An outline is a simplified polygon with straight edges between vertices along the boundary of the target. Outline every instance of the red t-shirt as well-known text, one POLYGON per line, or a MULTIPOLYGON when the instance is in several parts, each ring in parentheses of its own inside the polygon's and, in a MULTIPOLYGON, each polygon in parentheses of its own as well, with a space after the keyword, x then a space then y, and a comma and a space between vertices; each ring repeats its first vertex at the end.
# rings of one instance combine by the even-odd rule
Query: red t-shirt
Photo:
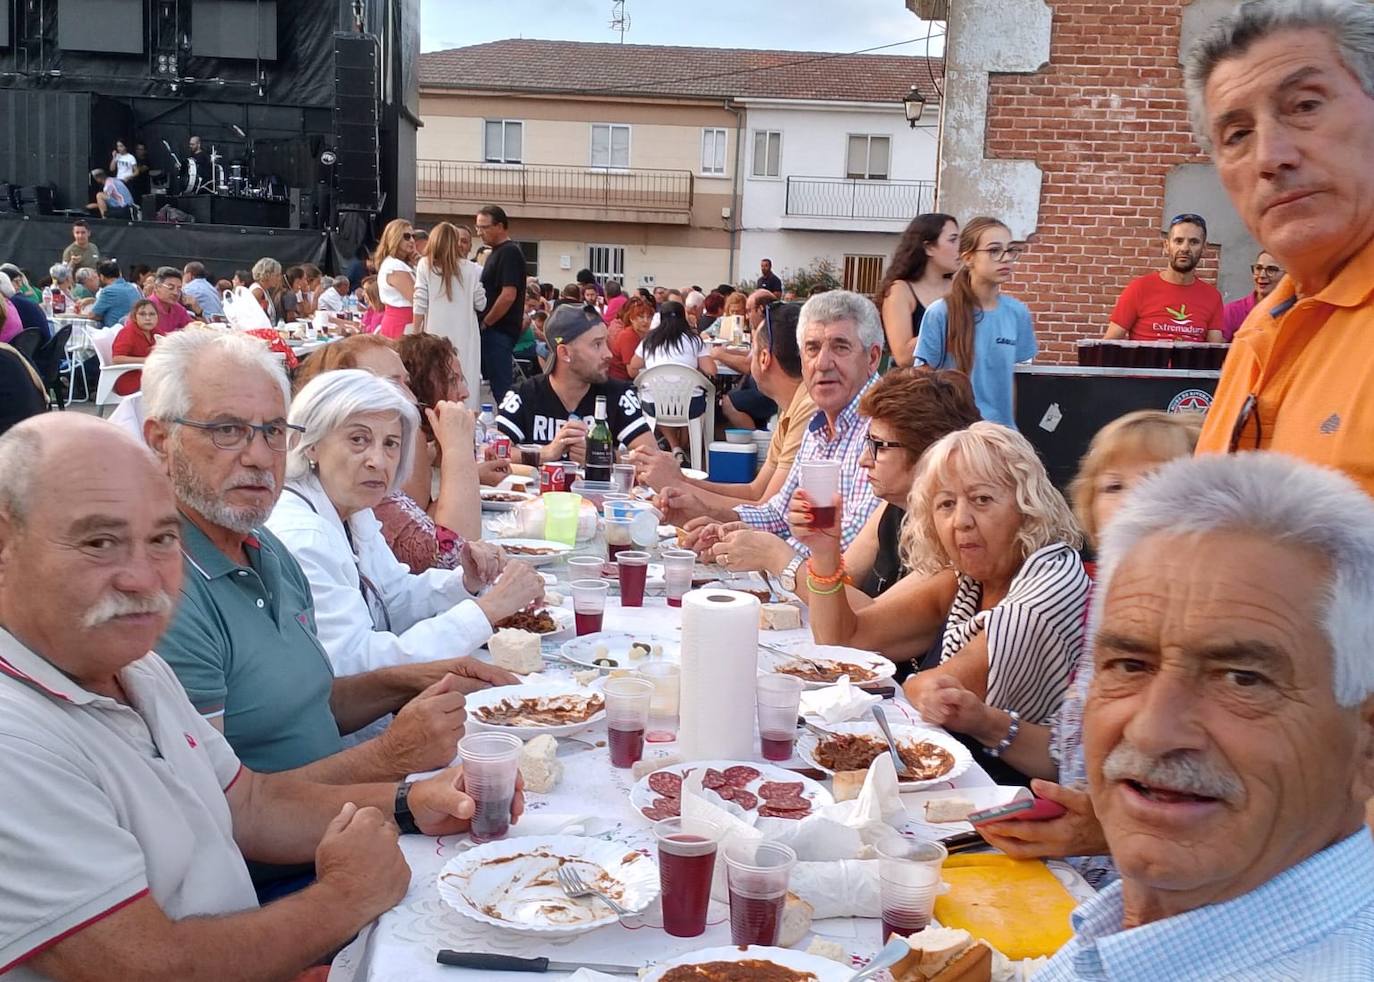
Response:
POLYGON ((612 361, 609 371, 610 378, 626 382, 631 381, 628 371, 628 366, 634 355, 641 338, 632 328, 625 326, 610 339, 609 346, 612 353, 612 361))
MULTIPOLYGON (((120 330, 113 342, 112 355, 145 358, 152 352, 156 338, 156 334, 150 337, 134 324, 128 323, 120 330)), ((141 386, 141 371, 127 371, 117 379, 114 386, 114 392, 119 395, 126 396, 138 391, 141 386)))
POLYGON ((1223 297, 1213 285, 1197 279, 1187 287, 1167 283, 1157 272, 1134 279, 1123 291, 1112 312, 1111 322, 1127 330, 1129 340, 1154 341, 1205 342, 1208 330, 1221 330, 1223 326, 1223 297))
POLYGON ((169 334, 184 327, 192 321, 192 317, 186 308, 178 303, 163 304, 159 299, 153 298, 152 302, 158 310, 159 318, 156 334, 169 334))

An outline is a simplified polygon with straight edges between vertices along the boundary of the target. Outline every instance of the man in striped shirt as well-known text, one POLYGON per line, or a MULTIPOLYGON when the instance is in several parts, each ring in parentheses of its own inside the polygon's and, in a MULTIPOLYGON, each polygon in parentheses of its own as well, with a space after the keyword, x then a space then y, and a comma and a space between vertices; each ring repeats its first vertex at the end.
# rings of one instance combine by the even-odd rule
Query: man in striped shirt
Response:
POLYGON ((758 505, 740 505, 730 509, 706 505, 680 488, 667 488, 659 498, 670 520, 677 522, 689 515, 694 505, 706 513, 687 525, 695 534, 688 545, 702 551, 732 532, 753 529, 781 537, 792 550, 805 556, 807 549, 790 536, 786 519, 787 507, 800 482, 800 463, 815 460, 837 460, 840 464, 842 508, 841 548, 848 548, 879 503, 865 472, 858 464, 870 423, 857 410, 863 394, 873 382, 883 343, 882 327, 876 308, 868 298, 848 291, 833 291, 813 296, 801 309, 798 325, 798 342, 801 350, 803 383, 817 408, 786 481, 774 496, 758 505))

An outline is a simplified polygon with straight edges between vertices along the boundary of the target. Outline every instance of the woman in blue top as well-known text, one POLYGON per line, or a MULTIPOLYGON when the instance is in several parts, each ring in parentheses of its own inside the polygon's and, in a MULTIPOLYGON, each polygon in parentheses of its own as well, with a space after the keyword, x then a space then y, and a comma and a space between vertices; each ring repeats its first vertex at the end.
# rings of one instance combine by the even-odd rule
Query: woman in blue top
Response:
POLYGON ((954 275, 948 296, 934 302, 924 314, 915 352, 915 363, 938 369, 956 368, 970 377, 977 405, 984 419, 1014 428, 1013 378, 1015 364, 1032 359, 1038 351, 1030 313, 1024 303, 1001 293, 1001 285, 1010 278, 1013 264, 1024 248, 1014 243, 1009 228, 995 218, 981 217, 973 219, 962 228, 959 246, 962 266, 954 275))

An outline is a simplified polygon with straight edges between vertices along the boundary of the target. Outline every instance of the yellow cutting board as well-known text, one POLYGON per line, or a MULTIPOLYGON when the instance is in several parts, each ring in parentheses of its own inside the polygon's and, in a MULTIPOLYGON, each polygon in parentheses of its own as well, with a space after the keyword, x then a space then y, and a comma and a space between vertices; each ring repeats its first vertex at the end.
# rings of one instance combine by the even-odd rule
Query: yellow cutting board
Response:
POLYGON ((950 890, 935 900, 934 915, 942 926, 967 930, 974 938, 984 940, 1012 960, 1053 955, 1072 935, 1069 916, 1078 904, 1041 860, 1016 860, 1001 854, 970 854, 949 857, 943 865, 943 878, 950 890))

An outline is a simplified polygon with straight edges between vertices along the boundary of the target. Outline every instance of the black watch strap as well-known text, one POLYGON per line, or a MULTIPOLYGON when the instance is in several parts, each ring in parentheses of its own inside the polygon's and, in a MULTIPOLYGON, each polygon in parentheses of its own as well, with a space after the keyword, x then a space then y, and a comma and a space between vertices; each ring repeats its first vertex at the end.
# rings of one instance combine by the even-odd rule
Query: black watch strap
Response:
POLYGON ((398 784, 394 801, 393 816, 401 835, 421 834, 421 831, 417 825, 408 804, 408 796, 413 782, 406 781, 398 784))

